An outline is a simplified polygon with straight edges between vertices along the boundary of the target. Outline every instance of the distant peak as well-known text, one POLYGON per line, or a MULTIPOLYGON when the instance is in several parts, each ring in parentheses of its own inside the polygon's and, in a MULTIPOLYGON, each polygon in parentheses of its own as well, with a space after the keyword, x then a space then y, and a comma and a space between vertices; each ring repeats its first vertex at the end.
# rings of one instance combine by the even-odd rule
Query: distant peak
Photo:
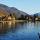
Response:
POLYGON ((9 7, 3 4, 0 4, 0 7, 9 7))
POLYGON ((13 7, 11 7, 11 9, 18 10, 17 8, 13 7))

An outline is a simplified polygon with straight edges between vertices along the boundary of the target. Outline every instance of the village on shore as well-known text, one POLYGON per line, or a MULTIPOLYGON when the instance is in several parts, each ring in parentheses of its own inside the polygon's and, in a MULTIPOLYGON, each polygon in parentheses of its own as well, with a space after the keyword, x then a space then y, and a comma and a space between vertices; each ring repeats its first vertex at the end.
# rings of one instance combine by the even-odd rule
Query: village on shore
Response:
POLYGON ((0 21, 9 21, 20 20, 32 21, 40 21, 40 17, 35 15, 35 13, 33 16, 29 15, 24 15, 26 16, 22 15, 21 16, 20 18, 16 18, 16 16, 14 12, 13 14, 7 15, 8 16, 4 15, 0 16, 0 21))
POLYGON ((29 14, 17 9, 18 8, 13 7, 9 7, 3 4, 0 4, 0 21, 9 21, 20 20, 25 21, 23 20, 30 21, 40 21, 40 12, 32 15, 29 15, 29 14))

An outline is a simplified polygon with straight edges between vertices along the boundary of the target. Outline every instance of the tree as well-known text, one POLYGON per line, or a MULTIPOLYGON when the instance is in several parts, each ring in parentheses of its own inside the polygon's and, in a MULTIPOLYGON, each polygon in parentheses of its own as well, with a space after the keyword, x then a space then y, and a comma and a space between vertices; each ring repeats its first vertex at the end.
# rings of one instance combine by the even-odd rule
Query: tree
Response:
POLYGON ((25 20, 29 20, 29 15, 25 15, 25 20))
POLYGON ((9 15, 12 17, 12 14, 9 15))
POLYGON ((13 14, 14 18, 16 16, 14 12, 13 14))
POLYGON ((21 15, 21 19, 24 20, 24 15, 21 15))
POLYGON ((15 13, 14 12, 12 16, 16 17, 14 18, 17 19, 17 18, 15 13))

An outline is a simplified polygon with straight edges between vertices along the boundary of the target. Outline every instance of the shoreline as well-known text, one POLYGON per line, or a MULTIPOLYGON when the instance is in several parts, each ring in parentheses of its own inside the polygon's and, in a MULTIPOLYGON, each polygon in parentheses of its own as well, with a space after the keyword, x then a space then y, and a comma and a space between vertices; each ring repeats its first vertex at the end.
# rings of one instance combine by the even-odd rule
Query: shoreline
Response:
MULTIPOLYGON (((31 20, 13 20, 9 21, 0 21, 1 22, 22 22, 33 21, 31 20)), ((33 20, 36 21, 40 21, 40 20, 33 20)))

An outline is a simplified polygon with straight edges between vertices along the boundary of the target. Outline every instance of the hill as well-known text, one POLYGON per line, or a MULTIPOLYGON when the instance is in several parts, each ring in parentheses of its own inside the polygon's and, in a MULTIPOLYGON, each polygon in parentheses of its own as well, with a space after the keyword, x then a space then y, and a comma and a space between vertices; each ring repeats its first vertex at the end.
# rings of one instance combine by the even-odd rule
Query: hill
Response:
POLYGON ((18 18, 22 15, 25 15, 23 16, 27 15, 28 15, 28 14, 22 11, 21 11, 14 7, 9 7, 3 4, 0 4, 0 17, 2 15, 6 15, 6 16, 10 14, 14 14, 14 12, 17 18, 18 18))

